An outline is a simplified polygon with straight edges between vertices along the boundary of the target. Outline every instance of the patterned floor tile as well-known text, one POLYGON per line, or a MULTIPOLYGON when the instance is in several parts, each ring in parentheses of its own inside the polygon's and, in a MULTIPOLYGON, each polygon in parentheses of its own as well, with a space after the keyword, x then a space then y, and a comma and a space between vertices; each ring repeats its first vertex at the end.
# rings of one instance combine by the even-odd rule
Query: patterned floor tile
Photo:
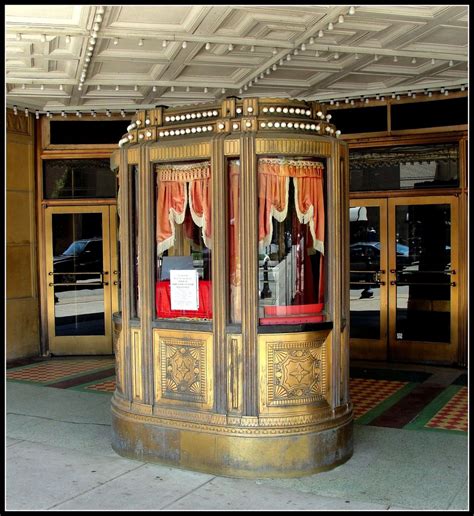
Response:
POLYGON ((357 419, 380 404, 385 400, 407 385, 408 382, 355 378, 350 378, 350 394, 354 408, 354 418, 357 419))
POLYGON ((12 369, 7 371, 7 379, 40 383, 49 383, 64 378, 99 369, 114 366, 114 359, 110 358, 104 359, 99 359, 53 360, 40 363, 12 369))
POLYGON ((88 385, 83 388, 86 390, 90 390, 103 392, 112 393, 115 391, 116 382, 115 381, 115 377, 106 380, 88 385))
POLYGON ((428 428, 437 428, 451 430, 456 430, 466 432, 468 428, 467 413, 467 398, 468 394, 467 387, 461 387, 459 391, 444 405, 442 409, 438 411, 436 415, 429 420, 424 426, 428 428))

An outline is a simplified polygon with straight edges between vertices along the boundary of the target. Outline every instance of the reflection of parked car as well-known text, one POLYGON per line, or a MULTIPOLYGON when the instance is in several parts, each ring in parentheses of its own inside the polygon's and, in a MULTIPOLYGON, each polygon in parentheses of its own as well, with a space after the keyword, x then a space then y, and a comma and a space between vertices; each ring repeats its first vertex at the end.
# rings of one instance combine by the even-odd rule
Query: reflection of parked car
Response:
POLYGON ((65 273, 60 275, 55 275, 55 283, 75 283, 79 281, 95 279, 94 280, 100 281, 100 277, 97 273, 102 272, 103 267, 102 252, 102 238, 93 238, 89 239, 84 239, 73 241, 62 254, 53 257, 54 273, 65 273), (72 273, 94 273, 96 274, 82 274, 76 275, 72 273))
MULTIPOLYGON (((380 242, 358 242, 350 245, 350 268, 351 272, 350 276, 351 286, 363 288, 363 285, 352 285, 352 282, 370 282, 375 281, 375 274, 371 273, 367 274, 358 273, 358 271, 376 271, 380 270, 380 252, 381 246, 380 242)), ((396 245, 397 266, 405 266, 411 263, 408 246, 398 243, 396 245)))

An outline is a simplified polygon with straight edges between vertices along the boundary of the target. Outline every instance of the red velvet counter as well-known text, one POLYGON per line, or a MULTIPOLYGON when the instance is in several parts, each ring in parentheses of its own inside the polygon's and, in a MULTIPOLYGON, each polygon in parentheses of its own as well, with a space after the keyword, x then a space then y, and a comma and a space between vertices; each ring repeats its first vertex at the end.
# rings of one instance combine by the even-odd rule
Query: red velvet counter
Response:
POLYGON ((292 324, 309 323, 324 322, 325 316, 322 312, 324 305, 322 302, 317 304, 311 304, 288 306, 284 306, 272 305, 264 307, 264 313, 265 317, 259 319, 260 325, 285 324, 292 324))
POLYGON ((156 313, 158 318, 177 318, 182 317, 189 318, 212 319, 212 281, 199 280, 199 306, 198 310, 172 310, 171 307, 170 282, 169 280, 156 282, 156 313))

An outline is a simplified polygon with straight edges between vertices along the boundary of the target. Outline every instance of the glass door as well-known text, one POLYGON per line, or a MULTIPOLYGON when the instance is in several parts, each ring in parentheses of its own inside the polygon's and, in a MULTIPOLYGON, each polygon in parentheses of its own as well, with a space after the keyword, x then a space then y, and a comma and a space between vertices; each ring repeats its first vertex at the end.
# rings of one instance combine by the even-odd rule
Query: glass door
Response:
POLYGON ((387 360, 387 328, 388 312, 387 308, 388 288, 386 279, 387 271, 387 203, 385 199, 351 200, 350 207, 350 332, 351 358, 360 359, 387 360))
POLYGON ((389 349, 390 359, 397 361, 431 362, 452 363, 456 361, 458 340, 457 261, 457 197, 425 197, 423 198, 389 198, 389 238, 391 242, 389 257, 389 277, 390 281, 389 308, 390 329, 389 334, 389 349))
POLYGON ((112 340, 111 317, 112 311, 116 309, 118 283, 116 249, 115 245, 111 245, 111 235, 115 237, 115 206, 68 206, 68 207, 46 207, 46 252, 48 331, 50 353, 59 355, 112 354, 112 340))
POLYGON ((366 360, 387 360, 405 362, 455 363, 457 359, 458 337, 458 265, 457 236, 458 206, 456 197, 431 196, 427 197, 398 197, 387 199, 352 199, 350 206, 350 334, 351 358, 366 360))

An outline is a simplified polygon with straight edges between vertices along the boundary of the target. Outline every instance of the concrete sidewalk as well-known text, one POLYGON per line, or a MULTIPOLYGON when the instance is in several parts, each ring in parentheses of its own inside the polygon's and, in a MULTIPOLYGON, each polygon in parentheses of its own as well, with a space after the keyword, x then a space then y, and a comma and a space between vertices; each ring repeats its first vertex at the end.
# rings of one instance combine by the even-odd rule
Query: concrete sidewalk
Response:
POLYGON ((253 480, 233 479, 125 459, 115 454, 110 445, 110 394, 64 390, 7 381, 6 510, 162 510, 179 511, 240 510, 307 511, 324 510, 468 510, 467 437, 446 432, 404 430, 354 425, 354 455, 347 463, 331 471, 298 479, 253 480))

